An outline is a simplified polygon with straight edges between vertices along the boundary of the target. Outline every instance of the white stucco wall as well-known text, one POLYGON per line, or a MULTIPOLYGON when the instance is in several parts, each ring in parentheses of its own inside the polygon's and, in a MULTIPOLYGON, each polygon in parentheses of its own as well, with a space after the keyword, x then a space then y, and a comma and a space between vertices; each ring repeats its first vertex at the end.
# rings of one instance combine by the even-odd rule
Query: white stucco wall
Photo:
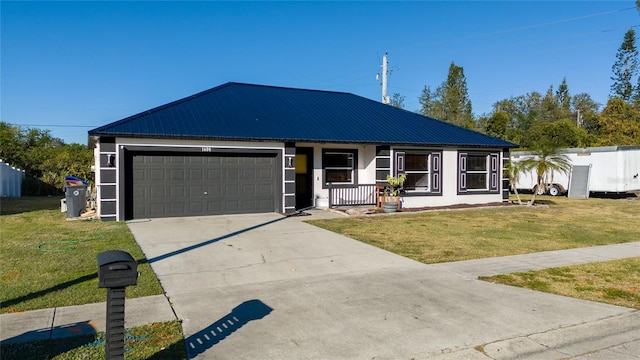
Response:
MULTIPOLYGON (((476 194, 470 193, 462 194, 458 194, 458 149, 454 148, 448 148, 443 150, 442 155, 442 195, 436 196, 404 196, 402 199, 402 206, 412 208, 438 206, 446 206, 456 204, 479 204, 502 201, 502 192, 494 194, 476 194)), ((392 163, 394 158, 392 155, 392 163)))
POLYGON ((325 207, 328 196, 328 190, 323 188, 322 149, 358 149, 357 170, 357 182, 360 184, 375 184, 375 165, 376 145, 370 145, 331 144, 305 143, 297 143, 296 146, 301 147, 310 147, 314 149, 313 154, 313 183, 314 199, 316 199, 317 206, 325 207))
MULTIPOLYGON (((492 194, 457 194, 458 160, 458 148, 447 148, 442 151, 442 194, 426 196, 403 196, 403 207, 419 207, 442 206, 457 204, 477 204, 502 201, 502 191, 492 194)), ((286 159, 284 143, 272 142, 209 141, 158 139, 117 138, 115 143, 116 179, 120 179, 121 164, 118 164, 123 147, 152 147, 156 146, 166 148, 192 148, 198 152, 206 152, 218 149, 241 149, 274 150, 282 151, 282 178, 284 182, 292 182, 285 180, 286 159)), ((357 184, 376 184, 376 145, 301 143, 296 143, 296 147, 304 147, 313 148, 313 196, 315 205, 321 207, 327 206, 328 192, 323 186, 322 153, 323 149, 358 149, 357 166, 357 184)), ((106 164, 100 164, 100 147, 99 143, 96 152, 96 182, 99 186, 101 182, 99 169, 106 164)), ((121 207, 117 204, 117 219, 121 221, 125 215, 119 213, 121 207)), ((99 206, 101 198, 101 191, 98 185, 97 193, 99 206)), ((285 204, 285 187, 283 183, 282 204, 285 204)), ((392 169, 395 156, 392 147, 391 152, 392 169)), ((121 184, 117 184, 116 194, 120 194, 121 184)), ((398 150, 410 149, 410 147, 399 147, 398 150)), ((501 148, 492 150, 501 154, 501 148)), ((440 150, 432 148, 429 150, 440 150)))

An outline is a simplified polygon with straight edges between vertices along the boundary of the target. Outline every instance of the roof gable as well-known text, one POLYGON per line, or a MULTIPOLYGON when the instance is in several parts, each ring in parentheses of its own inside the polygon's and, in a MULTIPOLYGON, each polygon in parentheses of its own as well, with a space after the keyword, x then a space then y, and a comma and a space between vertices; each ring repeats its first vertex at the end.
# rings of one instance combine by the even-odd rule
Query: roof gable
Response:
POLYGON ((385 144, 396 145, 498 147, 515 147, 516 145, 503 140, 348 93, 288 88, 237 83, 228 83, 123 119, 89 131, 90 136, 231 140, 385 144))

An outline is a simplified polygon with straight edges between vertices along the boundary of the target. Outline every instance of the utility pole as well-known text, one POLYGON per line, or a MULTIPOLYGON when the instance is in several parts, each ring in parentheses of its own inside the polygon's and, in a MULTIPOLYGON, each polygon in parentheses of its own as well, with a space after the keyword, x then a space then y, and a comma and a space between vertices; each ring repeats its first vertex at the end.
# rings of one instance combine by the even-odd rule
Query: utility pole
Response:
POLYGON ((387 68, 388 64, 387 57, 387 53, 385 53, 383 57, 382 68, 382 103, 385 104, 390 104, 390 98, 387 93, 387 86, 388 82, 387 78, 388 72, 387 68))
POLYGON ((577 118, 576 123, 577 127, 581 127, 582 123, 581 115, 580 113, 580 109, 577 109, 577 118))

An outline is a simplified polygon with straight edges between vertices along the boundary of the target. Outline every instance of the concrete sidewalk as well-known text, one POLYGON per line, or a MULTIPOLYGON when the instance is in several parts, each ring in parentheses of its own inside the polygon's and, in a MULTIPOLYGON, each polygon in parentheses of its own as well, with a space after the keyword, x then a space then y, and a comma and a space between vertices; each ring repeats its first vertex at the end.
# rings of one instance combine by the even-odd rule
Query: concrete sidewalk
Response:
MULTIPOLYGON (((0 339, 2 344, 61 338, 73 336, 98 333, 106 331, 106 302, 99 303, 46 309, 0 315, 0 339)), ((155 322, 163 322, 177 319, 167 298, 163 295, 145 297, 126 300, 125 309, 125 327, 128 328, 145 325, 155 322)))
MULTIPOLYGON (((158 220, 129 226, 162 283, 172 304, 163 296, 127 300, 126 327, 160 321, 181 318, 190 356, 200 359, 216 358, 239 359, 428 359, 511 359, 516 358, 547 359, 571 358, 582 359, 635 359, 640 350, 640 311, 478 281, 476 276, 521 271, 640 256, 640 242, 430 265, 425 265, 298 221, 333 216, 325 212, 314 212, 312 217, 282 218, 278 214, 158 220), (203 340, 217 334, 215 342, 203 340)), ((104 330, 105 307, 103 303, 0 315, 0 338, 1 344, 104 330)))

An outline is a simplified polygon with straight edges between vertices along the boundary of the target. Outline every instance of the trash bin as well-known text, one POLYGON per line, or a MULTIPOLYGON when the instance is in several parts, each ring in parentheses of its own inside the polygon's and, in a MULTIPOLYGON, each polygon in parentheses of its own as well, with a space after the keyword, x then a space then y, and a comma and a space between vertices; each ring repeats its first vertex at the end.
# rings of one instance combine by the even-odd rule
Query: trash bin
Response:
POLYGON ((67 210, 67 218, 73 218, 78 217, 85 212, 86 208, 86 199, 87 185, 76 185, 74 186, 64 186, 66 204, 67 210))

